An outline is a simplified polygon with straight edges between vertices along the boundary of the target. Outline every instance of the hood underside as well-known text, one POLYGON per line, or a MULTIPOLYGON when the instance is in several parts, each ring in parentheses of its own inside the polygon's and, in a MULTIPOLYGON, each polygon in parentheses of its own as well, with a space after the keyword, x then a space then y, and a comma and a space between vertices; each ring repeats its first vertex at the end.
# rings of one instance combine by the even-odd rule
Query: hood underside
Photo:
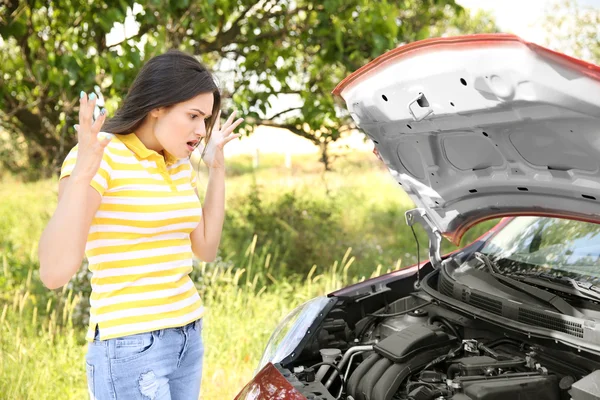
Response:
POLYGON ((498 34, 431 39, 400 47, 385 54, 354 73, 339 84, 333 93, 342 97, 356 123, 373 141, 378 152, 394 177, 419 208, 423 208, 437 228, 456 242, 467 228, 480 220, 509 215, 546 215, 600 222, 600 67, 580 61, 524 41, 514 35, 498 34))

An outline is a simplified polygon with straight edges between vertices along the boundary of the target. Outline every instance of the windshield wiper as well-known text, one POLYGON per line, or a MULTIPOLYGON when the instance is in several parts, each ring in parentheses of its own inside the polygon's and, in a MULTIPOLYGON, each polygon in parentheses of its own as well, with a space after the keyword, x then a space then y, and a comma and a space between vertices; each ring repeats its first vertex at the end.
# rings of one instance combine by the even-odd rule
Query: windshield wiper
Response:
POLYGON ((561 297, 538 288, 525 281, 525 279, 519 275, 505 274, 501 273, 496 263, 483 253, 475 252, 474 256, 490 269, 490 273, 497 279, 502 282, 515 289, 525 293, 552 306, 561 313, 572 316, 581 317, 584 315, 579 311, 561 297))
POLYGON ((578 281, 572 278, 561 276, 556 276, 543 272, 514 272, 506 275, 528 283, 541 285, 546 287, 595 301, 600 301, 600 288, 590 283, 578 281))

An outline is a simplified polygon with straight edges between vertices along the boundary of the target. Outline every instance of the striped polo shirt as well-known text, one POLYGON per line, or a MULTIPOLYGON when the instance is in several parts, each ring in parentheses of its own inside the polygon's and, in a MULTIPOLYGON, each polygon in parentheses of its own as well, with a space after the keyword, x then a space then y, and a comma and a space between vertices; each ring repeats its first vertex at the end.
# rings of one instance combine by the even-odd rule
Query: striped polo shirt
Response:
MULTIPOLYGON (((90 321, 86 339, 92 341, 97 323, 101 340, 172 327, 182 326, 201 317, 204 310, 198 292, 189 276, 193 266, 190 234, 200 223, 202 212, 201 204, 195 192, 196 178, 189 159, 178 159, 167 153, 165 157, 145 147, 135 134, 121 135, 117 134, 105 149, 101 165, 90 185, 102 195, 101 204, 93 219, 87 240, 85 252, 91 273, 90 321)), ((78 149, 76 145, 67 156, 62 166, 60 178, 70 175, 75 164, 78 149)))

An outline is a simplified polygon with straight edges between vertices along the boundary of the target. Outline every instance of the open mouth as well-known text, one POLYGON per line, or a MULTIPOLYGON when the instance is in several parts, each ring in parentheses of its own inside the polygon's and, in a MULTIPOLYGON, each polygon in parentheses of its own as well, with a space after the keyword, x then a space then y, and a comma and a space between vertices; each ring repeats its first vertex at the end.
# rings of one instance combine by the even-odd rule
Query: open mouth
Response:
POLYGON ((187 142, 188 150, 191 151, 195 150, 198 146, 200 143, 200 141, 198 140, 192 140, 194 141, 189 141, 187 142))

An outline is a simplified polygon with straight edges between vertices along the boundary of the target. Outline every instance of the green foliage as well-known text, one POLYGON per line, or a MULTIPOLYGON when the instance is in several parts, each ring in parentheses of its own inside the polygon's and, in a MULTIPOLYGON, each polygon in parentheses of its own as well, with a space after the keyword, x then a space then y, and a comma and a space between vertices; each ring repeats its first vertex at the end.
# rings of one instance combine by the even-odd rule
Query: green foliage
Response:
POLYGON ((339 230, 340 208, 332 201, 319 201, 299 195, 292 191, 283 194, 270 204, 263 199, 261 188, 257 185, 253 185, 247 197, 238 197, 231 203, 224 239, 224 248, 233 248, 240 251, 239 245, 255 235, 261 239, 261 244, 278 250, 272 261, 280 269, 289 273, 297 273, 306 274, 314 264, 329 265, 333 260, 329 259, 333 249, 339 249, 338 244, 340 240, 339 230))
MULTIPOLYGON (((0 63, 3 67, 0 77, 0 125, 10 135, 0 135, 0 153, 5 169, 32 177, 46 176, 57 169, 76 139, 71 127, 76 121, 78 109, 78 93, 82 90, 91 92, 96 84, 107 89, 112 78, 121 75, 132 76, 133 70, 127 71, 125 67, 132 69, 139 66, 139 58, 136 66, 133 48, 129 49, 126 60, 107 48, 105 37, 115 23, 124 20, 126 10, 134 1, 105 1, 101 2, 71 1, 65 2, 36 0, 29 2, 10 2, 0 5, 0 14, 4 23, 0 24, 0 63), (25 150, 26 158, 15 157, 12 153, 16 147, 25 150), (118 68, 116 64, 125 64, 118 68)), ((122 94, 126 88, 122 85, 111 87, 105 95, 122 94)))
POLYGON ((130 0, 82 1, 35 0, 28 2, 9 2, 0 6, 0 118, 0 160, 8 170, 33 178, 48 176, 55 172, 76 139, 71 125, 77 122, 79 92, 97 89, 105 96, 109 116, 113 113, 140 67, 145 60, 170 48, 177 48, 194 53, 217 72, 226 98, 234 99, 227 107, 240 109, 246 118, 246 133, 259 124, 283 127, 321 146, 325 164, 329 166, 327 145, 355 127, 345 112, 336 106, 330 92, 340 80, 375 57, 403 43, 421 39, 450 30, 455 33, 494 29, 491 23, 477 25, 453 0, 385 1, 352 0, 298 1, 271 0, 151 1, 141 6, 130 0), (116 44, 106 42, 106 36, 117 23, 123 23, 129 9, 138 25, 137 32, 116 44), (282 105, 283 98, 290 109, 282 105))

